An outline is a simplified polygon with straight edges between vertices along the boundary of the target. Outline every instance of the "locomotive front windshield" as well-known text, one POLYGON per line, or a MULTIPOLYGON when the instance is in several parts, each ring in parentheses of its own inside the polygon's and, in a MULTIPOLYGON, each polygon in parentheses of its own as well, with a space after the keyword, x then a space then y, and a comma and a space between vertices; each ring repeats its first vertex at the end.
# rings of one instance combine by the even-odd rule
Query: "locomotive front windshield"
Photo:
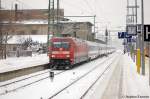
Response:
POLYGON ((68 49, 69 47, 69 42, 53 42, 53 47, 56 48, 61 48, 68 49))

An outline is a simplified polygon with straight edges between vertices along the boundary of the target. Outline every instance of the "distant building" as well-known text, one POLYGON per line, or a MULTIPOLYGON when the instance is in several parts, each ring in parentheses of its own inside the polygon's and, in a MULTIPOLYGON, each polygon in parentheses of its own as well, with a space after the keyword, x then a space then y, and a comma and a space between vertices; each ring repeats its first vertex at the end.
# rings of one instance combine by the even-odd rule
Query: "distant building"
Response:
POLYGON ((61 23, 63 27, 62 36, 68 36, 80 38, 85 40, 94 41, 95 35, 96 34, 92 33, 92 23, 88 22, 67 22, 65 23, 61 23))
MULTIPOLYGON (((9 35, 47 35, 48 31, 48 20, 47 22, 48 16, 48 10, 46 9, 27 9, 25 10, 1 10, 0 14, 1 16, 1 20, 3 20, 3 24, 0 24, 1 28, 2 26, 2 31, 3 33, 7 33, 9 35)), ((58 15, 60 23, 58 29, 56 24, 55 26, 54 24, 52 32, 56 33, 58 32, 64 36, 69 35, 74 37, 78 37, 82 39, 89 40, 94 40, 94 36, 95 36, 92 32, 92 24, 89 22, 70 22, 64 21, 68 19, 65 19, 64 16, 64 10, 62 9, 59 10, 59 15, 58 15)), ((56 11, 58 10, 54 10, 55 18, 57 13, 56 11)))
MULTIPOLYGON (((24 21, 17 23, 12 26, 8 24, 3 25, 2 31, 4 32, 2 33, 8 33, 10 35, 47 35, 48 31, 48 27, 47 20, 39 20, 37 21, 24 21)), ((60 25, 57 32, 57 28, 55 24, 53 32, 55 33, 58 32, 64 36, 69 36, 81 38, 81 39, 93 41, 95 36, 92 32, 92 24, 89 22, 62 22, 58 24, 60 25)))
MULTIPOLYGON (((47 20, 48 18, 48 9, 25 9, 21 10, 16 10, 18 11, 14 10, 1 10, 0 12, 0 16, 1 20, 8 21, 17 21, 32 20, 47 20)), ((58 16, 61 21, 64 17, 64 9, 60 9, 58 15, 58 16)), ((55 18, 57 18, 56 15, 57 15, 57 11, 55 8, 54 13, 55 18)))
MULTIPOLYGON (((32 35, 30 34, 37 35, 43 35, 47 33, 46 30, 47 32, 48 16, 48 9, 27 9, 25 10, 1 10, 0 13, 0 19, 2 20, 0 26, 1 28, 2 26, 2 32, 4 33, 8 33, 10 35, 32 35)), ((59 21, 66 20, 64 17, 64 10, 62 9, 60 9, 58 15, 58 17, 59 21)), ((56 20, 57 16, 57 11, 55 8, 54 13, 54 20, 56 20)))
MULTIPOLYGON (((48 10, 46 9, 27 9, 25 10, 16 10, 18 11, 12 10, 1 10, 0 13, 0 19, 2 20, 0 25, 2 33, 10 35, 47 35, 48 31, 48 10)), ((58 18, 59 16, 59 26, 55 25, 53 27, 53 33, 57 33, 60 34, 65 37, 66 36, 68 36, 80 38, 85 40, 94 41, 95 34, 92 33, 92 27, 93 25, 89 22, 68 22, 68 19, 64 18, 64 10, 60 8, 58 18)), ((16 50, 17 46, 20 46, 17 44, 7 44, 6 49, 12 50, 16 50)), ((56 19, 56 10, 54 10, 55 17, 56 19)))
MULTIPOLYGON (((23 9, 9 10, 1 9, 0 12, 0 36, 1 38, 3 34, 4 36, 11 35, 29 35, 31 34, 36 35, 44 33, 48 33, 43 31, 45 30, 47 31, 47 28, 43 27, 43 25, 36 24, 32 25, 34 24, 25 23, 28 21, 33 22, 33 21, 35 22, 41 20, 47 20, 48 18, 48 9, 23 9)), ((17 44, 7 44, 6 46, 2 46, 2 42, 0 45, 0 58, 4 56, 3 53, 6 53, 6 51, 11 50, 17 46, 19 45, 17 44)), ((65 20, 64 17, 64 10, 62 9, 60 9, 58 14, 59 20, 65 20)), ((56 19, 57 12, 56 11, 58 10, 54 9, 54 18, 56 19)), ((46 25, 45 23, 44 25, 46 25)))

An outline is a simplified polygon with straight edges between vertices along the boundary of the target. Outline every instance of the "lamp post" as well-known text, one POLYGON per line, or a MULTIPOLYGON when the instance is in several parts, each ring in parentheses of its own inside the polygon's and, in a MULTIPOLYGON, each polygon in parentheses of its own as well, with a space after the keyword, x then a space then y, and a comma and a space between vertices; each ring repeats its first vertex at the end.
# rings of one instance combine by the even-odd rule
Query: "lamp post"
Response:
POLYGON ((145 1, 141 0, 141 24, 142 22, 141 28, 142 38, 141 42, 142 40, 141 44, 142 42, 141 47, 141 52, 142 56, 141 54, 142 58, 141 56, 142 60, 141 62, 142 64, 141 63, 142 69, 142 75, 145 75, 145 59, 144 46, 144 2, 145 1))

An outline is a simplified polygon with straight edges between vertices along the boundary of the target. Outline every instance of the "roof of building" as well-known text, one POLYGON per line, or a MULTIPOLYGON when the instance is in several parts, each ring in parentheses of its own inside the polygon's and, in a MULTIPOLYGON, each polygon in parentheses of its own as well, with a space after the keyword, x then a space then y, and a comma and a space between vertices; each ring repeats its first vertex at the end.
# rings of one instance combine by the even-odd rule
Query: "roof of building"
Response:
POLYGON ((95 42, 103 44, 106 44, 106 42, 98 39, 95 39, 95 42))
MULTIPOLYGON (((49 23, 48 22, 47 20, 23 20, 21 21, 11 21, 11 24, 16 25, 26 25, 24 24, 31 25, 39 25, 37 24, 43 25, 41 24, 45 25, 49 23)), ((92 26, 94 25, 90 22, 80 22, 66 21, 59 21, 59 24, 85 24, 83 23, 90 25, 88 26, 92 26)), ((3 23, 2 21, 3 25, 9 25, 10 23, 10 21, 3 21, 3 23)), ((54 25, 55 24, 58 22, 54 21, 54 25)))

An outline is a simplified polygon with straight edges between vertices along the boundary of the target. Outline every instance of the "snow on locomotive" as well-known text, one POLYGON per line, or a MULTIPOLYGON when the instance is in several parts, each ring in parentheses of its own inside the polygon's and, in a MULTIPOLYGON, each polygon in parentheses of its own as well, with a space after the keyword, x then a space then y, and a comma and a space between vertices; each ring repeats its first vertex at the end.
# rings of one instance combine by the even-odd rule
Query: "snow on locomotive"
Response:
POLYGON ((76 64, 90 60, 96 58, 101 55, 104 55, 111 52, 111 51, 108 50, 106 53, 106 45, 92 42, 79 39, 70 37, 53 37, 50 41, 51 43, 49 49, 49 56, 51 67, 49 68, 63 68, 67 69, 71 68, 76 64))

